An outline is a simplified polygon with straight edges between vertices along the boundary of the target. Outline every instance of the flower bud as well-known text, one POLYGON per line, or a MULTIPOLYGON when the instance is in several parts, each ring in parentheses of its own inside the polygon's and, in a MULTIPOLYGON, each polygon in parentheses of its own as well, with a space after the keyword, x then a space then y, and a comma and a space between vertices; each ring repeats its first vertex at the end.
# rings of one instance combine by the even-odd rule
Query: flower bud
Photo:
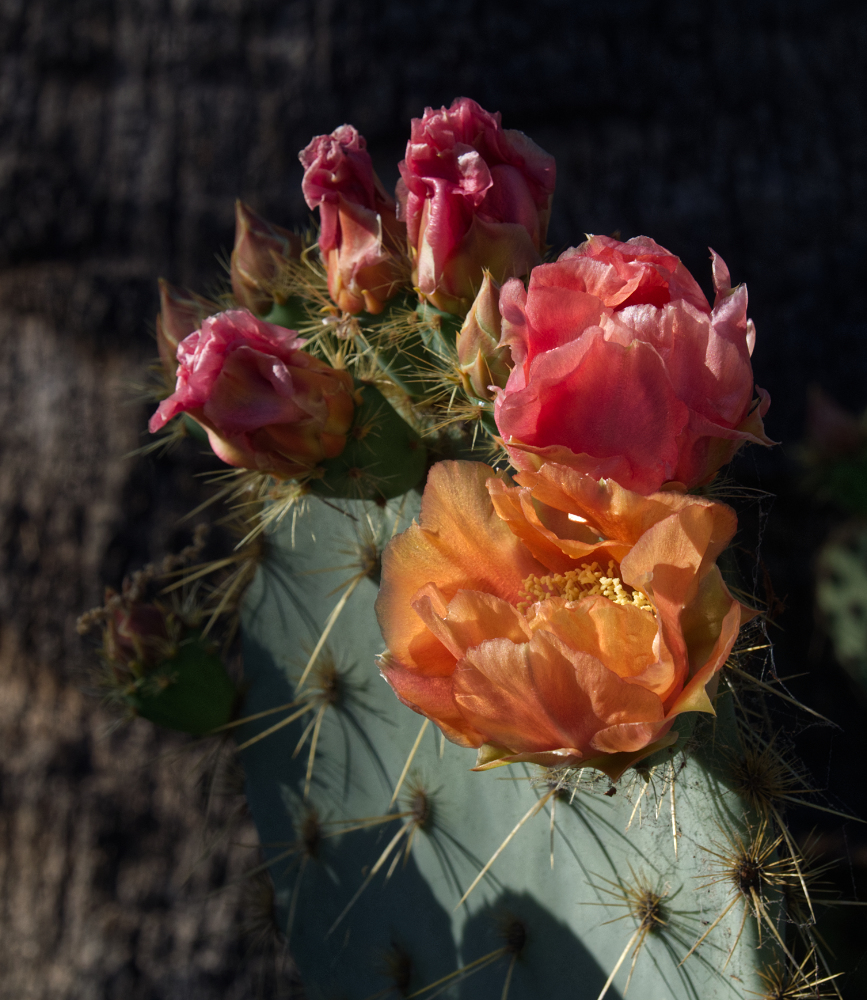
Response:
POLYGON ((259 315, 267 314, 275 300, 274 288, 283 262, 292 259, 299 259, 303 248, 301 237, 264 219, 238 199, 236 205, 236 227, 234 248, 231 257, 231 281, 234 297, 239 305, 259 315))
POLYGON ((219 311, 219 306, 196 294, 174 286, 163 279, 159 279, 160 311, 156 321, 156 334, 159 353, 164 369, 170 378, 174 378, 177 367, 177 347, 184 338, 199 328, 207 317, 219 311))
POLYGON ((172 632, 176 641, 178 630, 175 626, 170 629, 171 620, 162 609, 152 604, 119 600, 109 588, 106 593, 106 606, 111 609, 106 621, 104 636, 104 654, 108 662, 139 674, 145 672, 173 654, 172 632))
POLYGON ((405 227, 396 218, 394 199, 389 196, 375 172, 363 137, 350 125, 343 125, 331 134, 316 137, 298 154, 305 171, 302 188, 308 207, 320 209, 321 230, 318 244, 327 270, 329 294, 340 309, 353 315, 364 310, 372 314, 379 314, 388 300, 396 294, 404 280, 401 254, 405 239, 405 227))
POLYGON ((457 340, 457 349, 460 373, 464 390, 469 397, 490 401, 496 397, 490 386, 504 388, 511 370, 511 352, 507 346, 500 346, 501 332, 501 318, 499 308, 499 287, 493 280, 489 271, 485 271, 482 285, 464 322, 457 340))
POLYGON ((206 319, 201 329, 189 335, 178 347, 178 378, 175 392, 162 402, 148 425, 153 434, 179 413, 186 412, 206 429, 213 451, 229 465, 257 470, 284 479, 308 473, 322 460, 336 457, 343 450, 355 410, 352 375, 335 369, 300 349, 305 343, 295 332, 258 319, 246 310, 231 310, 206 319))
POLYGON ((230 721, 237 693, 214 646, 177 614, 157 604, 145 603, 126 594, 119 595, 108 589, 104 614, 103 658, 108 669, 103 685, 134 714, 170 728, 195 735, 204 735, 230 721))
POLYGON ((489 269, 497 282, 524 275, 542 259, 556 176, 555 160, 521 132, 502 129, 500 114, 490 114, 469 98, 461 98, 439 111, 427 108, 422 118, 413 120, 405 158, 399 165, 401 179, 398 184, 399 217, 406 221, 413 268, 413 283, 426 300, 442 311, 465 315, 482 281, 482 270, 489 269))

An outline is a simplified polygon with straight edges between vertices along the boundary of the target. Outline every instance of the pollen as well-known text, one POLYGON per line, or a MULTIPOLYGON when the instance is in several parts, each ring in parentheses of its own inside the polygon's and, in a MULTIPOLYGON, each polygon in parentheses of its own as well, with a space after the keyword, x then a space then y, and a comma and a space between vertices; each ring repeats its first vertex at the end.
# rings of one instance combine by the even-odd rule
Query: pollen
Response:
POLYGON ((609 561, 606 574, 596 561, 589 564, 584 564, 563 574, 552 574, 539 577, 532 574, 523 580, 517 610, 523 613, 533 604, 555 597, 561 597, 570 602, 593 596, 602 596, 619 605, 630 605, 652 613, 654 609, 651 603, 643 593, 624 584, 615 573, 615 562, 609 561))

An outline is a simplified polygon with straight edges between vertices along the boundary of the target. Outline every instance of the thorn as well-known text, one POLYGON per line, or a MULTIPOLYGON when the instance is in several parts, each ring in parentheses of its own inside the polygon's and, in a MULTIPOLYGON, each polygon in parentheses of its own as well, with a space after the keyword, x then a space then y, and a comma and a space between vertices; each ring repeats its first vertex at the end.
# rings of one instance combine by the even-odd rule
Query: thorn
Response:
POLYGON ((554 786, 544 797, 534 804, 516 825, 480 872, 453 910, 457 910, 466 900, 502 852, 526 822, 542 809, 552 796, 559 790, 559 786, 554 786))
POLYGON ((393 806, 398 796, 402 786, 429 722, 428 718, 425 718, 403 768, 386 811, 393 806))

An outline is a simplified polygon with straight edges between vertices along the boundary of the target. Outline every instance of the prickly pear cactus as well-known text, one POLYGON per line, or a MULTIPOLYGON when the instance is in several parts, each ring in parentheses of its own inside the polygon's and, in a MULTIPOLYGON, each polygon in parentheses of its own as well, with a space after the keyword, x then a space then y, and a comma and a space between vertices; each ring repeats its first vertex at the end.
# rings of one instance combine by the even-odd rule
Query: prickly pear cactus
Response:
MULTIPOLYGON (((770 397, 755 385, 749 357, 756 341, 745 292, 714 253, 712 306, 675 256, 648 238, 595 237, 542 266, 555 174, 553 158, 466 97, 414 121, 397 206, 376 176, 364 140, 350 124, 315 138, 301 153, 306 203, 320 210, 321 229, 302 236, 271 224, 239 203, 228 289, 217 304, 163 284, 157 336, 163 374, 150 427, 169 446, 194 420, 231 471, 219 476, 221 497, 249 516, 238 553, 188 573, 191 587, 213 571, 229 574, 208 591, 210 622, 229 612, 258 566, 241 608, 246 696, 240 716, 213 728, 233 730, 290 946, 310 998, 564 998, 626 995, 670 1000, 827 995, 828 972, 808 890, 817 876, 785 827, 784 805, 806 792, 761 699, 776 690, 777 675, 751 672, 749 655, 769 647, 755 612, 724 587, 714 562, 737 525, 733 511, 684 494, 722 492, 714 478, 743 442, 773 445, 762 427, 770 397), (499 742, 523 708, 520 685, 503 665, 508 635, 473 644, 457 609, 453 648, 484 649, 485 665, 500 675, 487 717, 504 728, 462 734, 467 744, 484 747, 483 767, 401 703, 376 670, 383 643, 374 611, 383 547, 417 515, 423 487, 449 516, 412 529, 386 560, 411 575, 430 552, 471 575, 489 555, 494 577, 528 531, 533 571, 513 579, 514 613, 535 593, 552 613, 580 595, 634 605, 632 623, 604 634, 606 650, 626 651, 645 608, 661 617, 641 655, 659 663, 669 623, 677 622, 685 686, 658 716, 626 710, 650 676, 620 673, 601 744, 561 745, 540 730, 499 742), (484 494, 508 528, 475 539, 473 471, 437 464, 451 459, 489 460, 484 494), (546 501, 574 474, 604 507, 613 531, 599 530, 571 505, 546 501), (687 503, 675 540, 657 522, 632 546, 640 517, 626 494, 654 507, 661 489, 672 491, 659 510, 687 503), (627 540, 644 583, 693 599, 669 613, 613 570, 627 540), (612 774, 654 747, 614 783, 591 766, 539 767, 504 760, 594 761, 612 774), (507 481, 507 464, 539 482, 519 499, 507 481), (574 553, 604 551, 610 561, 582 563, 574 553), (469 541, 454 561, 449 531, 469 541), (658 740, 635 735, 656 717, 658 740)), ((417 676, 395 656, 382 667, 407 705, 421 692, 434 719, 445 702, 436 649, 417 676)), ((545 687, 553 712, 610 697, 590 676, 580 696, 545 687)), ((380 607, 389 642, 403 630, 388 590, 380 607)), ((477 687, 450 696, 468 721, 477 687)), ((422 578, 433 617, 438 583, 422 578)))
POLYGON ((797 893, 802 874, 773 821, 774 802, 756 793, 757 757, 739 737, 731 690, 722 684, 715 721, 705 716, 693 732, 685 723, 678 744, 626 773, 615 787, 594 769, 558 771, 520 765, 474 774, 474 753, 444 741, 435 727, 401 705, 374 666, 383 645, 372 606, 377 593, 378 551, 419 510, 416 493, 385 505, 360 501, 310 502, 304 513, 268 538, 266 557, 245 599, 243 618, 245 676, 249 686, 239 740, 250 805, 264 845, 292 952, 310 998, 434 997, 519 998, 615 997, 695 999, 771 996, 787 974, 773 968, 779 958, 793 968, 780 901, 797 893))

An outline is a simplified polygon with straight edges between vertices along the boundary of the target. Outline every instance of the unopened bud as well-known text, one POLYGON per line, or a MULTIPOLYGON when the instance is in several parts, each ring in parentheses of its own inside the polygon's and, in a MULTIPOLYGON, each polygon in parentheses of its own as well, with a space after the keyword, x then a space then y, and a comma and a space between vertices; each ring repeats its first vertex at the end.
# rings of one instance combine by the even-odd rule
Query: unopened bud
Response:
POLYGON ((156 321, 156 332, 159 355, 167 375, 173 379, 177 368, 177 348, 179 343, 191 333, 200 328, 205 318, 219 311, 220 306, 196 294, 172 285, 163 279, 159 279, 160 311, 156 321))
POLYGON ((316 137, 298 154, 305 171, 301 189, 309 207, 319 208, 321 228, 319 239, 320 252, 327 271, 329 295, 342 311, 355 314, 365 311, 374 315, 382 312, 387 301, 396 295, 407 276, 404 272, 405 225, 397 220, 395 203, 376 174, 363 136, 351 125, 343 125, 330 134, 316 137))
POLYGON ((474 398, 489 401, 496 395, 491 387, 505 387, 511 368, 511 352, 507 346, 500 346, 501 332, 501 318, 499 308, 499 287, 493 280, 490 273, 486 271, 479 291, 464 321, 457 339, 457 349, 460 375, 465 393, 474 398))
POLYGON ((288 260, 299 259, 303 248, 301 237, 264 219, 238 199, 236 203, 236 227, 234 248, 231 257, 231 281, 233 293, 239 306, 246 308, 259 315, 268 314, 276 298, 275 289, 283 263, 288 260))
MULTIPOLYGON (((107 619, 104 635, 104 653, 108 662, 131 670, 136 674, 146 672, 173 653, 173 632, 175 640, 179 631, 175 618, 156 605, 132 601, 128 602, 116 602, 107 619)), ((107 594, 107 605, 111 604, 111 594, 107 594)))

